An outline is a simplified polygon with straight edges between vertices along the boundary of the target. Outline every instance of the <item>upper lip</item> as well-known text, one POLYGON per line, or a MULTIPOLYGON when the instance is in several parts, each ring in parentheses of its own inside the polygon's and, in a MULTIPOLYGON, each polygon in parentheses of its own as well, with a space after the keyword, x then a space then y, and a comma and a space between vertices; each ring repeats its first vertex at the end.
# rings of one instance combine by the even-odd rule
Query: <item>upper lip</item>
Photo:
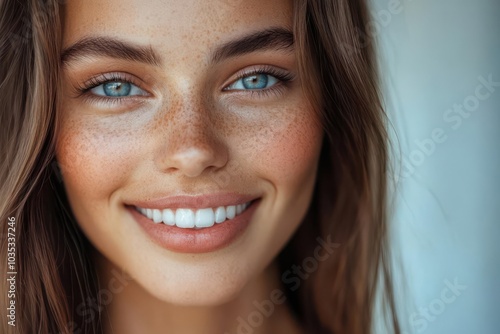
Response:
POLYGON ((167 209, 190 208, 195 209, 210 208, 214 208, 222 206, 228 206, 242 204, 255 200, 259 197, 254 195, 237 193, 213 193, 215 194, 193 195, 180 195, 133 201, 127 204, 141 208, 160 209, 167 209))

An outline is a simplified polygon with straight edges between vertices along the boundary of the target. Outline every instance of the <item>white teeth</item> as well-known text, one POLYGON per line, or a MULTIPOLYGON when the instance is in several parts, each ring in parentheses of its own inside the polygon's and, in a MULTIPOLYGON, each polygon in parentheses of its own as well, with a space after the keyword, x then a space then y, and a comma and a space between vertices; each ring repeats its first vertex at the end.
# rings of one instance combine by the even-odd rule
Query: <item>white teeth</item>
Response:
POLYGON ((226 219, 226 211, 224 207, 218 207, 215 212, 215 223, 221 223, 225 221, 226 219))
POLYGON ((233 218, 245 211, 250 204, 250 202, 242 204, 229 206, 225 207, 221 206, 213 209, 211 208, 206 208, 195 210, 184 208, 180 208, 175 210, 169 209, 159 210, 161 209, 148 209, 136 207, 138 211, 150 219, 155 223, 163 223, 167 225, 180 227, 181 228, 204 228, 213 226, 216 222, 218 224, 233 218))
POLYGON ((226 209, 226 218, 229 219, 233 219, 235 217, 236 213, 236 206, 227 206, 226 209))
POLYGON ((174 212, 170 209, 164 209, 162 213, 162 218, 163 222, 167 225, 174 226, 175 224, 175 216, 174 212))
POLYGON ((160 210, 156 209, 154 209, 153 212, 153 220, 155 223, 159 223, 162 222, 162 212, 160 210))
POLYGON ((176 211, 175 218, 175 222, 177 227, 186 228, 191 228, 195 227, 195 215, 193 211, 189 209, 177 209, 176 211))
POLYGON ((205 209, 200 209, 196 211, 195 218, 195 226, 198 227, 209 227, 214 225, 215 221, 215 217, 213 209, 209 208, 205 209))

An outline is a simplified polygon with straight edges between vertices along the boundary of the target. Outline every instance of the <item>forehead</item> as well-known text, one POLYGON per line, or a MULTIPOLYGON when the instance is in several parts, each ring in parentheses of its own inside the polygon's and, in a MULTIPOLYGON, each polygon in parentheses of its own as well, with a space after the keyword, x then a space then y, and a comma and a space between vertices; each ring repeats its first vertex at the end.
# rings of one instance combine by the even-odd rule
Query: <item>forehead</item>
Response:
POLYGON ((107 36, 160 46, 167 46, 171 50, 179 48, 206 48, 219 41, 240 35, 244 32, 275 26, 292 27, 292 0, 286 0, 167 0, 108 0, 104 1, 90 0, 67 0, 64 10, 63 46, 66 46, 86 36, 107 36))

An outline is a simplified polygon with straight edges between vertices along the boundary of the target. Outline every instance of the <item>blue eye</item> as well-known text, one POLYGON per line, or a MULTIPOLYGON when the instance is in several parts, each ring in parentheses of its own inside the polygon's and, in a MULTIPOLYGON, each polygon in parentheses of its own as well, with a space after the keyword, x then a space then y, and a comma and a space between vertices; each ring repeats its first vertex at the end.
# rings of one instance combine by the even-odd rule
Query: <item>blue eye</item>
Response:
POLYGON ((241 90, 260 90, 269 88, 273 86, 280 80, 271 75, 263 73, 259 73, 255 74, 249 75, 239 79, 229 86, 228 85, 227 89, 241 90))
POLYGON ((114 97, 123 97, 141 95, 147 95, 144 91, 135 85, 129 82, 123 81, 109 81, 96 86, 89 91, 94 94, 99 96, 114 97))
POLYGON ((108 96, 126 96, 130 93, 131 89, 131 85, 130 83, 118 82, 111 82, 103 84, 103 89, 104 93, 108 96))

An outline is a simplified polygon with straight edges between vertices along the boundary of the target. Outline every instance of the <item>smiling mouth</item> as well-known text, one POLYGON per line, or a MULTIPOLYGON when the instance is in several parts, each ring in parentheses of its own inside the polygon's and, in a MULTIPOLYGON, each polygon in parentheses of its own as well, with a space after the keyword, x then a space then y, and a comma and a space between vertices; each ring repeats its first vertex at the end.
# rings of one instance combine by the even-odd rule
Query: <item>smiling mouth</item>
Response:
POLYGON ((159 209, 143 208, 135 206, 135 209, 144 216, 157 224, 163 224, 171 226, 175 226, 180 228, 201 229, 212 227, 216 224, 226 223, 244 212, 251 205, 253 201, 251 201, 241 204, 225 206, 220 206, 212 208, 190 209, 191 208, 165 209, 159 209))

